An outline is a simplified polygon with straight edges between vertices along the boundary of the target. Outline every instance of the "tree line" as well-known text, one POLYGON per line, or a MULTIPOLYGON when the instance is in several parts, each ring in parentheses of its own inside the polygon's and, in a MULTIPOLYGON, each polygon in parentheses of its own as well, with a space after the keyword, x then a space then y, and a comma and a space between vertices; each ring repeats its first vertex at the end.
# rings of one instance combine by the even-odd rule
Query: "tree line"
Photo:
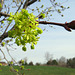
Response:
POLYGON ((25 60, 20 60, 18 63, 21 65, 29 65, 34 66, 35 65, 40 66, 44 65, 42 66, 59 66, 64 67, 75 68, 75 57, 67 59, 63 56, 62 56, 58 59, 51 59, 53 60, 50 59, 46 62, 44 64, 40 63, 38 62, 40 61, 36 62, 36 64, 33 63, 33 61, 30 61, 28 64, 27 59, 25 60))

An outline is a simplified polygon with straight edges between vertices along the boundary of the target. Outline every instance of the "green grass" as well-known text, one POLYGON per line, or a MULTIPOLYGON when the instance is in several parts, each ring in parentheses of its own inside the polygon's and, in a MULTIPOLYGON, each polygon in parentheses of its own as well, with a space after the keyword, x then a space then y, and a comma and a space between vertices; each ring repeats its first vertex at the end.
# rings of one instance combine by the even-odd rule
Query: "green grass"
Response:
MULTIPOLYGON (((18 68, 20 71, 25 73, 25 75, 75 75, 75 69, 62 67, 50 66, 25 66, 25 70, 20 70, 20 68, 17 66, 14 67, 17 68, 18 68), (31 70, 26 70, 29 69, 31 70)), ((8 66, 3 66, 1 67, 0 67, 2 70, 1 72, 0 70, 0 75, 17 75, 9 70, 10 67, 8 66)))

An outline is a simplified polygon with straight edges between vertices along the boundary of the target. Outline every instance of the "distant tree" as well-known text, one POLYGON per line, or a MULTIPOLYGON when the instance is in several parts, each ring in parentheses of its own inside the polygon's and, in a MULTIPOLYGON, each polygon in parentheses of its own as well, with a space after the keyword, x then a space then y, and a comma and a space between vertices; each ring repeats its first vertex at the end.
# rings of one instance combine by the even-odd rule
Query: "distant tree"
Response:
POLYGON ((62 55, 58 61, 59 65, 62 66, 66 66, 67 59, 63 56, 62 55))
POLYGON ((32 61, 28 63, 30 64, 29 65, 33 66, 34 65, 32 61))
POLYGON ((67 59, 67 66, 73 68, 75 68, 75 57, 73 58, 67 59))
POLYGON ((47 61, 47 65, 52 65, 52 61, 48 60, 50 61, 47 61))
POLYGON ((52 60, 51 64, 52 62, 52 65, 58 65, 58 62, 56 60, 52 60))
POLYGON ((58 65, 58 62, 55 60, 50 61, 50 59, 47 63, 47 65, 58 65))
POLYGON ((40 66, 40 63, 37 62, 36 65, 39 66, 40 66))
POLYGON ((48 52, 45 53, 45 58, 47 62, 50 61, 52 61, 53 57, 53 54, 51 54, 48 52))
POLYGON ((22 60, 24 60, 24 65, 28 65, 27 61, 27 57, 26 57, 22 60))
POLYGON ((24 65, 28 65, 28 63, 26 61, 24 65))

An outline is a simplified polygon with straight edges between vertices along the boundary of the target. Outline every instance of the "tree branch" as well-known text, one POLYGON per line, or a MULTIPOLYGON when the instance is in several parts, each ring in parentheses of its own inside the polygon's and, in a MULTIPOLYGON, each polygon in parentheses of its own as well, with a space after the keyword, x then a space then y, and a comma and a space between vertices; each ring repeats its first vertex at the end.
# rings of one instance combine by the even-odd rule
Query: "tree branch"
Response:
POLYGON ((38 0, 33 0, 26 5, 28 6, 36 2, 38 0))
POLYGON ((53 22, 41 21, 36 21, 40 23, 38 24, 51 24, 60 26, 64 27, 65 24, 63 23, 59 23, 53 22))
POLYGON ((4 58, 7 62, 8 63, 9 62, 6 57, 4 53, 0 47, 0 50, 2 53, 4 57, 4 58))
MULTIPOLYGON (((57 25, 57 26, 61 26, 64 27, 66 30, 71 32, 71 29, 74 29, 75 30, 75 21, 73 21, 69 23, 56 23, 56 22, 48 22, 48 21, 37 21, 39 24, 44 24, 44 25, 47 25, 47 24, 57 25), (70 28, 72 28, 70 29, 70 28)), ((0 44, 4 38, 5 39, 6 37, 8 37, 8 32, 5 33, 0 37, 0 44)), ((14 26, 11 29, 12 30, 14 29, 14 26)))
POLYGON ((7 46, 6 47, 7 51, 12 60, 18 65, 18 64, 15 60, 11 55, 7 46))
POLYGON ((23 3, 21 0, 21 3, 16 12, 17 13, 21 7, 23 3))
MULTIPOLYGON (((23 6, 23 10, 24 8, 28 8, 26 7, 32 4, 38 0, 31 0, 33 1, 26 0, 26 1, 23 6)), ((9 14, 5 14, 7 13, 0 12, 1 17, 2 16, 9 17, 11 15, 9 14)), ((21 4, 18 9, 17 12, 19 10, 22 4, 22 1, 21 4)))
POLYGON ((29 6, 37 1, 38 0, 31 0, 33 1, 27 0, 26 0, 23 6, 23 9, 25 9, 29 6))
POLYGON ((29 0, 26 0, 23 6, 23 9, 26 9, 27 7, 27 3, 28 5, 29 0))
POLYGON ((1 16, 9 17, 11 15, 1 12, 0 13, 1 16))
POLYGON ((8 38, 8 32, 4 33, 4 34, 0 36, 0 42, 1 44, 2 40, 6 38, 7 36, 8 38))
MULTIPOLYGON (((58 25, 58 26, 61 26, 64 27, 66 30, 71 32, 71 29, 75 29, 75 25, 74 24, 72 25, 72 24, 70 24, 71 22, 70 23, 56 23, 56 22, 38 21, 39 22, 39 24, 52 24, 52 25, 58 25), (70 28, 72 28, 70 29, 70 28)), ((75 22, 75 21, 74 22, 75 22)))

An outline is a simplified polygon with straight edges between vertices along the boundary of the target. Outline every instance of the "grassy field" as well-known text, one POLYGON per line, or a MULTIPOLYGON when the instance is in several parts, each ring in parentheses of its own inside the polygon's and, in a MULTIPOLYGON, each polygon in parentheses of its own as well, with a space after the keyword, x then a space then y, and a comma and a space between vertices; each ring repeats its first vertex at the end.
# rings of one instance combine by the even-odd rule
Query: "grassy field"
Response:
MULTIPOLYGON (((60 67, 52 66, 25 66, 25 70, 20 70, 20 68, 17 66, 14 67, 17 68, 18 68, 20 71, 25 73, 25 75, 75 75, 75 69, 69 68, 60 67), (29 69, 31 70, 26 70, 29 69)), ((17 75, 9 70, 10 67, 8 66, 3 66, 1 67, 0 68, 1 69, 3 70, 1 72, 0 70, 0 75, 17 75)))

